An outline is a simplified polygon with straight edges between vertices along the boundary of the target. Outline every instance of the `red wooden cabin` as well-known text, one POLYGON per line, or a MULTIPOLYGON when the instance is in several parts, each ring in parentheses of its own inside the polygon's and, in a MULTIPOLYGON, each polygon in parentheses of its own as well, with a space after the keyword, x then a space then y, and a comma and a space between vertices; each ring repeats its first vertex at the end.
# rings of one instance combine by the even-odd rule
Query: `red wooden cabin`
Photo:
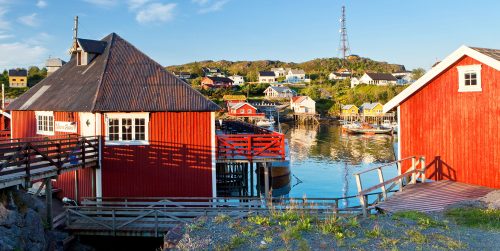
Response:
POLYGON ((259 113, 257 108, 246 102, 242 102, 238 103, 228 104, 228 114, 229 116, 240 117, 263 117, 266 115, 263 113, 259 113))
POLYGON ((496 188, 500 188, 500 106, 500 50, 468 47, 462 46, 433 68, 417 81, 387 103, 384 107, 384 112, 397 108, 399 123, 399 159, 415 155, 422 155, 426 157, 426 163, 428 167, 426 175, 435 180, 451 180, 496 188))
POLYGON ((233 87, 232 86, 234 82, 234 81, 226 77, 214 77, 208 76, 210 77, 206 77, 202 78, 201 83, 202 88, 205 89, 225 88, 233 87))
POLYGON ((20 138, 40 136, 47 137, 55 137, 70 134, 78 134, 84 136, 103 136, 101 162, 100 169, 81 169, 75 182, 75 172, 62 174, 54 185, 63 190, 61 196, 74 197, 98 196, 114 197, 137 196, 145 197, 162 196, 215 196, 215 112, 221 109, 184 82, 176 77, 114 32, 101 40, 77 39, 73 46, 71 60, 66 64, 11 103, 7 109, 12 111, 12 138, 20 138), (96 185, 95 194, 92 194, 92 184, 96 185), (78 196, 76 196, 75 183, 78 186, 78 196))

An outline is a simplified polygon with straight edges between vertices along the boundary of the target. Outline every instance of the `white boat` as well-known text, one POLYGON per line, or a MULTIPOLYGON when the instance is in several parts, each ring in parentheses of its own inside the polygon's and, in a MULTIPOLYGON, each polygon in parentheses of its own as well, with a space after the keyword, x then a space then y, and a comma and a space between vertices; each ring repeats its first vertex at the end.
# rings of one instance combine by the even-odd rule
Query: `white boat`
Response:
POLYGON ((274 117, 270 117, 268 120, 268 118, 264 118, 256 122, 256 125, 259 126, 264 127, 268 127, 272 126, 275 122, 273 118, 274 117))
POLYGON ((398 126, 397 122, 392 122, 392 123, 388 120, 384 120, 382 124, 381 125, 383 128, 392 129, 394 133, 396 133, 398 128, 398 126))

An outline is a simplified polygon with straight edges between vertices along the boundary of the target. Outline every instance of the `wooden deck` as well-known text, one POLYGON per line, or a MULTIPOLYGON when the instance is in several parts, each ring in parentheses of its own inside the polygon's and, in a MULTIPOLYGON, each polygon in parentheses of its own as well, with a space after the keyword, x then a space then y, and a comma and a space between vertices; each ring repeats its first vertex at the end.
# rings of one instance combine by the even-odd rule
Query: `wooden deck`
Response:
POLYGON ((475 199, 481 197, 494 190, 490 188, 462 183, 451 181, 436 181, 438 182, 421 183, 413 184, 405 186, 403 191, 396 193, 385 201, 379 203, 375 208, 387 213, 392 213, 400 211, 407 211, 411 210, 423 212, 427 212, 442 211, 447 206, 460 201, 475 199))

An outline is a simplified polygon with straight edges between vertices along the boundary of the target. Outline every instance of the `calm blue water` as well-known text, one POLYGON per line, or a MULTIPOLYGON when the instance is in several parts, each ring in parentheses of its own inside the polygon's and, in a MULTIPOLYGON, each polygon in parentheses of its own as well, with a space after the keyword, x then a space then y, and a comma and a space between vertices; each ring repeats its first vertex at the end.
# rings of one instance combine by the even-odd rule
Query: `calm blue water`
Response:
MULTIPOLYGON (((323 124, 315 126, 282 125, 283 130, 286 134, 289 143, 292 177, 292 188, 288 197, 342 197, 357 194, 356 182, 353 173, 390 162, 395 160, 395 151, 396 139, 388 135, 356 136, 342 134, 339 126, 331 124, 323 124)), ((368 187, 378 183, 377 171, 362 175, 363 186, 368 187)), ((384 177, 388 179, 397 175, 396 165, 383 168, 384 177)))

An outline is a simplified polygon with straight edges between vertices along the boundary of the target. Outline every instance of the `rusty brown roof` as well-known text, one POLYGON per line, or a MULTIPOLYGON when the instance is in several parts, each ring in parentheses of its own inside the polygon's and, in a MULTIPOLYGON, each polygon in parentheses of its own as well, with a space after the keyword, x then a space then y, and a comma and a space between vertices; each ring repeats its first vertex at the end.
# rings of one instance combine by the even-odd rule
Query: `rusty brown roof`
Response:
POLYGON ((162 66, 144 54, 128 42, 113 32, 101 40, 106 42, 106 49, 86 66, 77 66, 74 57, 57 71, 46 78, 10 104, 6 109, 13 110, 71 111, 93 112, 108 111, 212 111, 222 110, 221 108, 184 82, 165 70, 162 66))

